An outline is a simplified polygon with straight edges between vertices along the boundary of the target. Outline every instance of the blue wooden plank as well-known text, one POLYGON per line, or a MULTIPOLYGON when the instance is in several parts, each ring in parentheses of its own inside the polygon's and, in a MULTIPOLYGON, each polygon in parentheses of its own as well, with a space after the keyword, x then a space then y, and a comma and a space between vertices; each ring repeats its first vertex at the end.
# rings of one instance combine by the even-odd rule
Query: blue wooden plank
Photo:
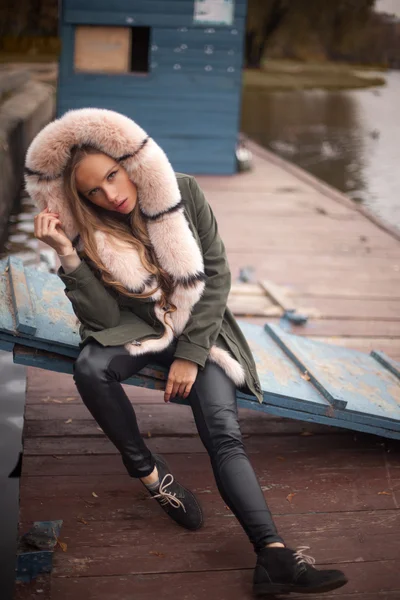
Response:
POLYGON ((36 336, 38 340, 43 340, 60 344, 66 344, 72 347, 76 347, 80 340, 78 331, 79 325, 76 317, 72 310, 71 304, 64 292, 64 284, 57 275, 39 271, 33 267, 26 267, 25 270, 27 283, 36 302, 36 306, 37 310, 36 315, 37 329, 36 336))
MULTIPOLYGON (((30 348, 50 352, 59 353, 64 356, 71 358, 76 358, 79 352, 77 345, 73 347, 66 345, 60 345, 55 342, 47 342, 43 340, 39 340, 34 337, 25 337, 23 334, 0 332, 0 339, 4 342, 10 344, 20 344, 28 348, 30 348)), ((13 349, 8 350, 5 346, 6 351, 12 351, 13 349)))
POLYGON ((391 372, 395 376, 400 379, 400 362, 396 361, 392 359, 383 352, 379 351, 373 351, 369 354, 376 360, 391 372))
MULTIPOLYGON (((156 115, 150 110, 146 110, 146 106, 131 106, 128 115, 126 99, 117 98, 112 99, 106 98, 98 98, 95 107, 100 108, 107 108, 125 114, 133 119, 155 139, 159 137, 173 137, 177 131, 182 135, 216 138, 225 138, 235 131, 237 125, 235 116, 229 114, 197 113, 190 110, 184 111, 178 111, 170 109, 156 115)), ((68 100, 64 98, 63 103, 59 107, 62 114, 70 110, 89 106, 86 100, 75 97, 68 100)))
POLYGON ((152 38, 154 43, 160 46, 169 46, 173 45, 186 44, 190 47, 202 47, 203 44, 212 44, 216 47, 240 50, 242 53, 243 34, 239 32, 233 33, 233 28, 195 28, 174 28, 154 27, 152 30, 152 38))
MULTIPOLYGON (((289 408, 275 404, 276 398, 273 396, 271 404, 268 400, 268 394, 264 394, 264 402, 261 404, 252 397, 238 392, 238 405, 243 408, 251 409, 281 417, 296 419, 306 422, 323 424, 382 436, 387 438, 396 439, 400 439, 400 432, 365 424, 345 421, 341 419, 327 416, 320 414, 315 414, 297 409, 289 408)), ((19 348, 14 354, 14 362, 18 364, 40 368, 68 374, 72 374, 72 362, 68 362, 55 355, 41 355, 35 354, 22 348, 19 348)), ((144 375, 143 372, 123 382, 124 384, 138 386, 158 390, 163 390, 165 386, 165 381, 144 375)), ((172 400, 174 403, 187 405, 189 401, 178 398, 172 400)), ((163 369, 154 364, 150 369, 153 368, 162 371, 163 369)))
POLYGON ((106 83, 107 79, 105 79, 102 86, 101 81, 82 81, 79 87, 76 82, 70 86, 60 85, 61 96, 68 99, 69 104, 74 97, 77 103, 81 104, 83 95, 88 106, 96 106, 102 87, 108 90, 102 94, 107 104, 112 104, 118 95, 119 101, 124 108, 124 112, 131 112, 138 107, 142 107, 142 112, 147 105, 148 110, 156 110, 168 117, 170 108, 176 110, 189 110, 196 114, 198 109, 216 114, 227 114, 232 116, 237 115, 240 104, 240 100, 234 92, 198 96, 195 91, 184 95, 172 88, 165 91, 161 100, 159 89, 152 86, 148 88, 144 87, 138 88, 134 85, 120 85, 117 90, 112 86, 106 83))
POLYGON ((392 439, 400 439, 400 432, 384 428, 356 422, 352 421, 347 421, 340 418, 336 418, 319 415, 315 415, 311 413, 292 409, 288 409, 284 407, 271 404, 265 400, 263 404, 256 404, 246 399, 242 399, 239 394, 238 405, 244 408, 249 408, 270 414, 276 416, 293 419, 297 419, 302 421, 321 424, 331 426, 377 435, 392 439))
POLYGON ((14 341, 11 342, 3 340, 0 337, 0 349, 1 351, 12 352, 15 344, 14 341))
POLYGON ((20 333, 30 335, 34 335, 37 329, 35 311, 30 294, 29 287, 27 284, 24 269, 23 261, 17 257, 10 256, 7 263, 8 267, 10 294, 14 309, 14 313, 16 325, 16 330, 20 333))
MULTIPOLYGON (((146 0, 144 3, 143 0, 113 0, 112 6, 115 12, 124 12, 128 11, 133 14, 178 14, 193 16, 194 10, 194 4, 193 0, 176 1, 168 0, 146 0)), ((65 10, 80 10, 91 11, 95 13, 109 10, 110 6, 109 0, 64 0, 63 5, 65 10)), ((244 0, 240 1, 236 0, 234 10, 236 15, 242 17, 246 17, 246 3, 244 0)))
POLYGON ((244 31, 246 22, 244 17, 235 16, 233 24, 228 26, 224 25, 210 25, 198 24, 193 21, 193 14, 143 13, 137 13, 128 10, 119 12, 115 11, 95 11, 85 10, 65 9, 63 13, 63 22, 68 24, 112 26, 142 26, 159 27, 161 26, 174 28, 183 27, 214 28, 212 29, 223 28, 237 32, 238 35, 244 31))
POLYGON ((9 274, 8 259, 4 259, 0 261, 0 331, 16 331, 16 325, 13 319, 13 312, 14 314, 9 287, 9 274))
MULTIPOLYGON (((176 85, 171 85, 171 81, 162 81, 163 77, 158 79, 153 75, 148 78, 142 78, 129 75, 120 77, 116 75, 110 76, 102 74, 87 74, 78 73, 71 75, 67 75, 59 81, 59 93, 63 104, 64 98, 83 97, 87 100, 87 105, 96 106, 96 97, 104 96, 112 99, 117 96, 125 100, 127 106, 146 103, 148 101, 157 101, 161 96, 165 99, 165 103, 180 101, 189 107, 202 101, 214 106, 214 110, 219 110, 225 103, 227 110, 232 112, 240 110, 240 95, 232 82, 222 78, 218 85, 214 85, 215 80, 209 78, 198 85, 193 82, 188 86, 183 85, 182 76, 172 75, 176 85)), ((195 78, 198 79, 198 72, 195 78)))
POLYGON ((341 409, 345 409, 344 414, 353 415, 354 419, 360 421, 361 417, 379 426, 400 430, 400 383, 394 375, 385 369, 371 356, 352 350, 322 343, 286 333, 277 326, 272 324, 266 324, 265 329, 299 367, 308 373, 310 380, 333 405, 341 409))
POLYGON ((250 346, 255 360, 260 379, 262 389, 268 392, 270 404, 275 399, 275 403, 290 409, 300 410, 329 416, 332 410, 330 403, 307 381, 301 377, 301 373, 291 362, 287 360, 284 353, 281 349, 261 327, 242 321, 238 321, 242 331, 250 346))
MULTIPOLYGON (((194 5, 193 1, 189 1, 147 0, 144 3, 143 0, 113 0, 113 6, 114 12, 128 13, 134 17, 141 15, 167 15, 186 16, 193 21, 194 5)), ((63 2, 65 15, 72 11, 79 13, 80 11, 91 12, 94 16, 98 13, 109 12, 110 4, 109 0, 86 0, 83 2, 79 0, 72 1, 71 0, 63 2)), ((234 8, 234 16, 244 18, 246 15, 246 2, 236 2, 234 8)))

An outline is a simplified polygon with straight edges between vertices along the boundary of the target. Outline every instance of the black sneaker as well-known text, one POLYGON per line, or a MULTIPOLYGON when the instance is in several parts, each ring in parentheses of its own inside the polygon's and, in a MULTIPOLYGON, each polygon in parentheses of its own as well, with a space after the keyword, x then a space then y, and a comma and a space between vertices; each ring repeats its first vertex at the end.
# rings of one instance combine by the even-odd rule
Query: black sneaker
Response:
POLYGON ((312 557, 305 555, 304 551, 310 548, 302 547, 295 551, 285 547, 269 547, 261 550, 258 554, 257 562, 254 573, 253 584, 254 593, 258 596, 266 594, 287 594, 291 592, 302 593, 321 593, 330 591, 345 585, 348 580, 341 570, 318 570, 314 567, 315 561, 312 557))
POLYGON ((154 455, 160 483, 158 490, 154 491, 148 490, 153 497, 160 505, 163 509, 175 522, 189 530, 196 530, 202 527, 204 522, 202 510, 194 494, 175 481, 165 460, 160 455, 154 455))

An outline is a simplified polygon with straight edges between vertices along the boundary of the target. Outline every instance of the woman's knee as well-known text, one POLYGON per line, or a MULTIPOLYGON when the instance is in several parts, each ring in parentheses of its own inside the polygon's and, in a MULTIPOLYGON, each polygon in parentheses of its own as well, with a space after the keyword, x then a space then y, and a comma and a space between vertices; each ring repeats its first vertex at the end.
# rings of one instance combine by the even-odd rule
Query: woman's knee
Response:
POLYGON ((73 374, 75 381, 84 381, 88 380, 92 381, 103 374, 107 367, 108 360, 105 356, 105 352, 102 352, 102 347, 98 346, 99 345, 88 343, 90 344, 85 345, 81 351, 73 366, 73 374))

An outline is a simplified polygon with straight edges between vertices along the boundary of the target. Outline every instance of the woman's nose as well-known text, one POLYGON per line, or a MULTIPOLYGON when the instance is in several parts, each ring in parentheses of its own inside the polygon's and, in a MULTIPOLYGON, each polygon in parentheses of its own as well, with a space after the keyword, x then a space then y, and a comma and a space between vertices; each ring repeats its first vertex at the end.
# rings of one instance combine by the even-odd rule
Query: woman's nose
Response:
POLYGON ((110 187, 105 190, 105 191, 107 199, 110 203, 115 204, 117 203, 118 199, 118 194, 117 190, 113 187, 110 187))

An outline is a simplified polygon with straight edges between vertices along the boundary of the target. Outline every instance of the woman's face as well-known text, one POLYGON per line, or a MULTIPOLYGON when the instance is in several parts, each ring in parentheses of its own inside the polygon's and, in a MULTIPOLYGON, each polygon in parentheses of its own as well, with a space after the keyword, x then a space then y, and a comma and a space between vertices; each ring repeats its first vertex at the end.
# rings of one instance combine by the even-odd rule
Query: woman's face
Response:
POLYGON ((79 163, 76 170, 76 185, 79 192, 92 203, 105 209, 118 212, 123 214, 127 214, 131 212, 137 203, 137 189, 135 185, 129 178, 127 173, 124 168, 107 155, 101 153, 86 155, 79 163))

